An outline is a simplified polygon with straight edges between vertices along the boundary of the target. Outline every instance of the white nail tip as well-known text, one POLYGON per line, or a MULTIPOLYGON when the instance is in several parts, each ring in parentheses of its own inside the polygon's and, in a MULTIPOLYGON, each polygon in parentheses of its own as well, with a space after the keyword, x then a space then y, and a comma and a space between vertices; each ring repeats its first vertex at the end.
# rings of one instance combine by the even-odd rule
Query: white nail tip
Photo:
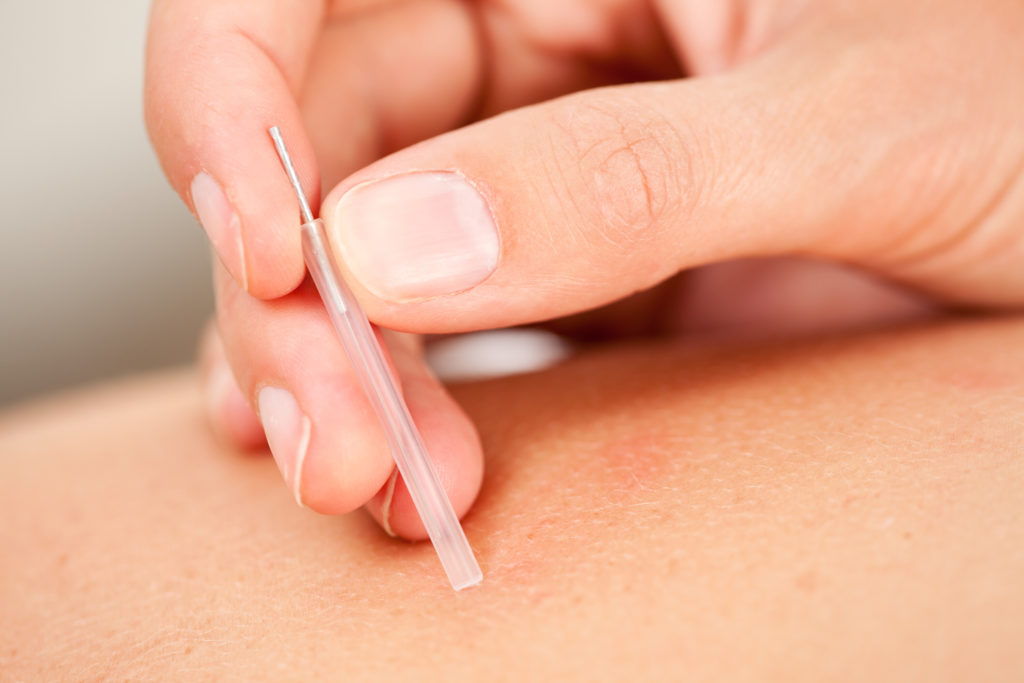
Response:
POLYGON ((311 435, 311 422, 308 417, 303 416, 302 421, 301 434, 295 458, 295 465, 292 484, 293 492, 297 504, 301 507, 305 507, 302 497, 301 489, 303 470, 306 455, 309 446, 311 435))

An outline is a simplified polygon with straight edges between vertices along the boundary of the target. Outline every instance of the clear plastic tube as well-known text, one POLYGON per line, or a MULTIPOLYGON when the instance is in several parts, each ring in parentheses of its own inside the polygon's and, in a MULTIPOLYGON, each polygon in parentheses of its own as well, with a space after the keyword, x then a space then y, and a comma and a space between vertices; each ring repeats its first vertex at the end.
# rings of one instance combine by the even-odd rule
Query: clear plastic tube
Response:
POLYGON ((453 588, 457 590, 480 583, 482 574, 406 405, 390 373, 375 335, 364 313, 347 286, 327 244, 326 228, 321 218, 302 224, 302 241, 305 261, 349 359, 383 427, 398 469, 406 485, 453 588))
POLYGON ((328 247, 326 227, 321 219, 314 219, 278 128, 274 126, 268 131, 300 203, 302 244, 304 259, 344 349, 383 428, 395 462, 453 588, 458 591, 482 581, 481 571, 400 392, 389 370, 381 348, 365 314, 343 279, 342 272, 328 247))

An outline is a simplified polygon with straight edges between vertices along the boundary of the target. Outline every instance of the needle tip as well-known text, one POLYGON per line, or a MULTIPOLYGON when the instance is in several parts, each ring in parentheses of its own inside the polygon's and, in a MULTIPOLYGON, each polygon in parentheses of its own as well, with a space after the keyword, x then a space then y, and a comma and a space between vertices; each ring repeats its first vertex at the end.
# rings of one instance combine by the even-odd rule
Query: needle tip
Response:
POLYGON ((279 128, 276 125, 269 128, 268 131, 274 143, 278 155, 300 203, 300 212, 304 222, 308 223, 313 221, 313 217, 289 155, 283 141, 279 128))

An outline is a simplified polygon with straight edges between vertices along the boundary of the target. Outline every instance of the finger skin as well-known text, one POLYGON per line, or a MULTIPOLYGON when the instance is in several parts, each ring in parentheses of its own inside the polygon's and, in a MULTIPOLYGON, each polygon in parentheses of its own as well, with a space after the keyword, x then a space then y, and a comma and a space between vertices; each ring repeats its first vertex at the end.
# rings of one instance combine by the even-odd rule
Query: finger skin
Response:
MULTIPOLYGON (((461 174, 484 196, 493 215, 500 239, 500 260, 494 273, 479 286, 457 294, 398 303, 384 300, 356 283, 356 292, 374 321, 394 329, 451 332, 548 319, 599 306, 659 283, 685 267, 735 256, 740 249, 763 254, 788 251, 809 240, 812 225, 799 223, 796 216, 780 216, 790 227, 786 234, 774 236, 750 219, 777 188, 764 188, 764 196, 748 197, 744 205, 733 204, 735 188, 746 183, 747 167, 732 167, 713 177, 700 167, 712 150, 726 145, 725 132, 735 139, 760 136, 763 126, 742 121, 758 97, 730 85, 678 81, 597 89, 520 109, 433 139, 389 156, 350 177, 326 196, 321 212, 333 232, 343 223, 336 211, 345 192, 360 184, 419 171, 452 171, 461 174), (716 111, 713 127, 705 113, 716 111)), ((769 160, 777 156, 774 150, 763 150, 769 160)), ((775 197, 789 204, 786 191, 775 197)))
POLYGON ((262 427, 247 398, 241 391, 228 363, 219 333, 214 324, 208 324, 200 342, 199 361, 201 380, 204 390, 207 418, 215 434, 230 445, 245 450, 254 450, 266 447, 266 441, 262 427))
POLYGON ((443 0, 419 0, 415 2, 391 3, 326 23, 316 41, 299 99, 305 125, 316 151, 318 166, 324 183, 331 187, 354 171, 388 153, 466 123, 476 109, 483 78, 477 29, 465 4, 443 0))
POLYGON ((294 97, 324 12, 323 3, 315 0, 290 0, 286 2, 234 2, 202 0, 157 0, 152 7, 146 57, 145 112, 148 132, 169 182, 192 210, 196 210, 191 191, 193 179, 203 171, 217 182, 240 221, 239 248, 231 272, 255 297, 277 297, 297 287, 304 274, 297 226, 298 204, 267 135, 268 127, 280 126, 311 206, 318 207, 320 184, 312 149, 294 97))
POLYGON ((297 239, 290 229, 298 210, 266 138, 267 127, 280 125, 312 207, 317 208, 319 196, 317 165, 330 185, 382 154, 463 124, 480 112, 492 112, 621 78, 624 72, 657 76, 677 72, 649 8, 638 3, 544 8, 526 3, 513 7, 434 0, 405 3, 304 0, 155 0, 151 14, 146 65, 145 112, 150 137, 171 184, 203 223, 229 272, 254 296, 271 299, 292 290, 303 277, 297 239), (211 209, 201 210, 192 185, 197 177, 207 177, 224 192, 211 209), (230 231, 211 229, 209 223, 231 224, 230 231))
POLYGON ((1024 10, 1003 5, 995 16, 950 2, 936 11, 882 12, 871 2, 855 22, 837 10, 795 28, 777 47, 731 71, 707 77, 595 89, 507 113, 402 150, 350 176, 326 196, 322 210, 343 261, 346 224, 339 213, 349 192, 395 176, 437 171, 460 175, 483 196, 496 224, 500 248, 496 269, 483 281, 458 292, 394 300, 358 283, 354 289, 373 320, 384 326, 416 332, 452 332, 537 321, 593 308, 654 285, 686 268, 742 257, 805 254, 858 264, 956 303, 990 306, 1024 305, 1024 245, 1015 226, 1024 212, 1024 129, 1017 122, 1024 100, 1021 75, 1003 67, 989 45, 1014 43, 1014 54, 1024 54, 1011 29, 1024 27, 1024 10), (987 64, 985 79, 950 66, 951 61, 987 64), (886 30, 879 34, 858 30, 876 19, 886 30), (957 38, 964 21, 971 30, 957 38))
POLYGON ((145 109, 148 132, 168 179, 206 228, 225 267, 249 294, 265 299, 284 295, 300 283, 304 274, 297 228, 298 204, 268 136, 268 127, 279 125, 311 208, 318 211, 322 172, 332 184, 382 154, 460 124, 474 110, 481 79, 477 37, 471 14, 462 4, 441 0, 393 5, 384 2, 330 4, 317 0, 230 2, 223 0, 156 0, 151 16, 146 65, 145 109), (201 210, 193 181, 201 175, 211 177, 224 194, 214 210, 201 210), (211 229, 209 223, 232 225, 229 231, 211 229))
MULTIPOLYGON (((393 458, 379 422, 350 365, 312 285, 308 282, 287 297, 265 303, 244 293, 222 267, 215 268, 219 323, 226 351, 243 392, 255 408, 260 390, 266 386, 287 388, 312 424, 297 487, 290 482, 301 504, 324 514, 344 514, 364 505, 387 485, 394 469, 393 458)), ((403 335, 389 334, 383 349, 399 379, 406 401, 458 515, 466 514, 481 486, 483 462, 481 447, 474 427, 437 379, 427 371, 418 346, 403 335)), ((393 514, 380 501, 370 510, 390 533, 416 539, 424 536, 416 510, 400 505, 393 514)))

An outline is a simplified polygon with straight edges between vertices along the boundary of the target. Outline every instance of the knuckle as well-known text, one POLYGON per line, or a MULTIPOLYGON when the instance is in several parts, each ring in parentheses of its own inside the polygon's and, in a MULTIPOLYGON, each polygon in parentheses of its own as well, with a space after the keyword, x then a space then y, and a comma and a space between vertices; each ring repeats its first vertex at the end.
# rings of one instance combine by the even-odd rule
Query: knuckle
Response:
POLYGON ((694 187, 691 147, 684 143, 678 128, 664 117, 626 96, 615 93, 602 93, 596 97, 580 98, 556 114, 556 127, 562 138, 553 157, 564 167, 559 170, 570 186, 567 190, 572 197, 581 229, 589 236, 619 245, 654 239, 671 226, 673 220, 689 201, 694 187))

